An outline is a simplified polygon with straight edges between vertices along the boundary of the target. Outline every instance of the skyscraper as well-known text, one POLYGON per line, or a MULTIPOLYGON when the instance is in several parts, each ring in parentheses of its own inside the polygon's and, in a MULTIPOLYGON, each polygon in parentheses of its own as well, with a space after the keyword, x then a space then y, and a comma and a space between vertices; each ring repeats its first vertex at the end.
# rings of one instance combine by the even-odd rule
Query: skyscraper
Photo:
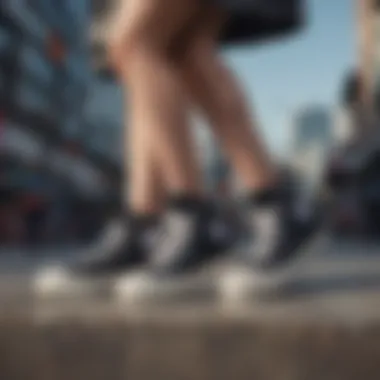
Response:
POLYGON ((330 110, 322 106, 311 106, 300 111, 296 116, 294 123, 293 147, 292 160, 293 166, 298 174, 310 188, 314 188, 320 180, 329 152, 333 142, 333 122, 330 110))
POLYGON ((24 136, 23 144, 27 142, 32 146, 31 140, 38 140, 40 149, 45 149, 45 164, 53 165, 54 170, 63 170, 68 177, 81 187, 87 179, 92 178, 107 176, 116 171, 110 169, 109 160, 91 146, 89 137, 96 132, 86 119, 85 106, 93 77, 90 68, 88 37, 89 1, 65 0, 36 0, 32 2, 18 2, 11 0, 1 0, 0 8, 0 102, 6 123, 6 136, 19 136, 10 140, 14 143, 21 143, 20 136, 24 136))
MULTIPOLYGON (((40 0, 32 2, 18 2, 6 0, 1 2, 0 8, 2 33, 6 38, 2 51, 1 70, 4 74, 6 79, 1 91, 5 100, 6 113, 14 118, 23 113, 36 116, 50 126, 45 128, 45 132, 55 128, 64 135, 71 134, 78 128, 80 111, 88 83, 88 77, 87 60, 85 48, 85 39, 83 14, 71 7, 70 1, 63 1, 40 0)), ((33 127, 43 132, 41 122, 33 127)), ((29 117, 32 123, 33 117, 29 117)))
POLYGON ((331 125, 331 115, 328 109, 322 106, 311 106, 302 110, 296 115, 294 128, 293 145, 294 152, 306 147, 315 141, 327 147, 330 145, 332 132, 331 125))

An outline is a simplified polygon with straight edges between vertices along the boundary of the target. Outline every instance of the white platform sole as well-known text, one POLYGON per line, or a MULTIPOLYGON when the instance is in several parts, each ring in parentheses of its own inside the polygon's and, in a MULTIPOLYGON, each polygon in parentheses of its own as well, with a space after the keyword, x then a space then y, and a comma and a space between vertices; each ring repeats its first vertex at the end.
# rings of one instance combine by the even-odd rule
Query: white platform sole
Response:
POLYGON ((63 266, 53 266, 42 269, 33 275, 32 282, 32 289, 34 296, 38 299, 56 299, 56 300, 80 298, 84 296, 95 296, 106 292, 109 280, 84 278, 71 275, 63 266))
POLYGON ((310 240, 300 247, 300 251, 306 251, 305 255, 299 255, 291 262, 275 270, 265 271, 255 270, 249 267, 229 265, 225 267, 218 280, 217 291, 219 299, 223 302, 236 302, 249 300, 251 298, 256 298, 260 296, 264 296, 280 292, 286 289, 289 284, 295 279, 299 271, 303 261, 307 259, 315 250, 325 243, 324 235, 324 231, 320 231, 310 240))
POLYGON ((210 297, 215 291, 215 287, 211 276, 204 273, 191 275, 166 278, 158 278, 150 275, 146 272, 142 271, 136 271, 136 272, 128 274, 114 282, 113 289, 114 296, 119 302, 127 304, 140 305, 163 303, 179 303, 194 300, 198 300, 210 297))

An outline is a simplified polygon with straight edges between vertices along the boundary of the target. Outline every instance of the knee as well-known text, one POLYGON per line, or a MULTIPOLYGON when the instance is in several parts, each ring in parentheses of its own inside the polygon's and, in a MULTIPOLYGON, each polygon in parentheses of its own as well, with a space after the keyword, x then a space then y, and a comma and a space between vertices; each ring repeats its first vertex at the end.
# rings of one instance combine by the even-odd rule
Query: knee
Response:
POLYGON ((111 63, 119 73, 128 74, 133 68, 137 66, 145 59, 153 55, 158 56, 158 55, 165 56, 167 45, 166 36, 162 36, 154 30, 149 22, 141 19, 140 21, 132 22, 127 26, 118 30, 117 29, 109 39, 108 48, 108 55, 111 63))
POLYGON ((123 72, 128 71, 131 65, 133 65, 139 55, 144 51, 153 50, 153 42, 148 33, 143 30, 145 29, 138 27, 131 27, 126 30, 121 31, 115 35, 109 40, 108 47, 108 55, 111 62, 118 72, 122 71, 123 72))

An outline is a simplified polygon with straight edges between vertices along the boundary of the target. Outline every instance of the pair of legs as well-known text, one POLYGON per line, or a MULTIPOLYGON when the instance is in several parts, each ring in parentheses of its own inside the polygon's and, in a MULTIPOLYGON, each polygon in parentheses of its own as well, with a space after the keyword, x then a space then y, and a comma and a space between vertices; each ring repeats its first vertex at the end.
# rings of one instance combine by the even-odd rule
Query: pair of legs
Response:
POLYGON ((129 207, 138 214, 149 214, 159 212, 166 194, 181 194, 200 196, 202 192, 202 184, 200 172, 191 140, 189 115, 192 106, 197 107, 205 117, 248 191, 269 187, 275 182, 275 171, 254 130, 252 118, 239 85, 228 67, 224 65, 218 54, 218 38, 225 21, 225 15, 219 10, 201 1, 187 0, 121 0, 120 10, 114 26, 110 48, 111 56, 128 91, 129 110, 128 137, 129 190, 128 199, 129 207))
MULTIPOLYGON (((165 279, 176 279, 178 275, 190 273, 229 250, 236 239, 224 231, 232 225, 218 218, 211 202, 203 202, 201 176, 190 138, 190 112, 194 106, 200 110, 209 123, 249 194, 244 211, 244 250, 236 262, 244 268, 236 272, 238 281, 226 279, 226 290, 231 282, 233 293, 239 285, 241 273, 248 273, 248 277, 257 270, 272 273, 293 258, 315 229, 314 219, 299 218, 293 208, 293 196, 284 184, 276 185, 276 172, 254 130, 251 116, 240 87, 230 71, 218 57, 218 36, 224 24, 224 15, 218 10, 205 5, 208 0, 120 0, 121 4, 110 47, 112 58, 128 91, 128 134, 126 144, 128 148, 128 206, 133 215, 111 222, 101 240, 84 252, 83 258, 69 268, 69 272, 94 275, 123 272, 144 263, 154 295, 163 279, 163 289, 167 289, 165 279), (173 195, 169 209, 160 223, 151 230, 150 216, 161 211, 165 195, 173 195), (159 239, 154 238, 158 226, 159 239), (154 232, 152 241, 149 232, 154 232)), ((138 287, 144 293, 145 275, 134 284, 132 275, 120 289, 130 289, 133 300, 138 287)))

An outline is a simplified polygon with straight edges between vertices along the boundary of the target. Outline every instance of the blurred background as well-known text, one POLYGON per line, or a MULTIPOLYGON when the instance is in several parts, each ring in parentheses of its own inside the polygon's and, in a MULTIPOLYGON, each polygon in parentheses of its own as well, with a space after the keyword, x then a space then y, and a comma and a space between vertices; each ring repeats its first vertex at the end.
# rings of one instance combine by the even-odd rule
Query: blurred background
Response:
MULTIPOLYGON (((121 91, 104 58, 104 23, 105 1, 75 0, 0 0, 0 247, 68 247, 89 241, 95 236, 108 214, 118 207, 123 182, 121 165, 124 104, 121 91)), ((244 83, 260 121, 260 127, 270 148, 284 169, 306 195, 312 193, 331 202, 330 230, 337 237, 346 236, 373 239, 380 235, 380 85, 380 1, 322 0, 308 0, 309 22, 304 31, 297 37, 260 46, 231 49, 223 52, 244 83)), ((203 160, 205 183, 223 198, 236 196, 238 186, 225 161, 201 121, 196 120, 197 148, 203 160)))

